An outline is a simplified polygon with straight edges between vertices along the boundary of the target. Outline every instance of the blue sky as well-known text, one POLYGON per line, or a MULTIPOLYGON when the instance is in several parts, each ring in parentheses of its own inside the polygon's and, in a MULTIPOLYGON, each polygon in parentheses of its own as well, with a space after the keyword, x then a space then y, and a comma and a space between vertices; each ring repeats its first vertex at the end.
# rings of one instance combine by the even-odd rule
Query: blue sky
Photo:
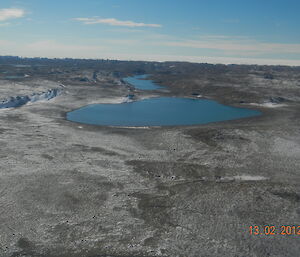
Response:
POLYGON ((33 57, 37 56, 50 57, 101 58, 136 60, 149 60, 164 61, 169 60, 220 63, 244 63, 300 65, 300 0, 294 0, 15 0, 0 0, 0 55, 16 55, 33 57))

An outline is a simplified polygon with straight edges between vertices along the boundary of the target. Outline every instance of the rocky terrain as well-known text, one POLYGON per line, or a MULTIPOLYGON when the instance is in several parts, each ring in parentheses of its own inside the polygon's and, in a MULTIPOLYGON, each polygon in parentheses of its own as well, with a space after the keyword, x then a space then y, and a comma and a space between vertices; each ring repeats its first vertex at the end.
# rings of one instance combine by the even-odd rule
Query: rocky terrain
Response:
POLYGON ((105 61, 20 59, 9 57, 0 59, 0 82, 1 102, 23 96, 41 95, 59 88, 61 93, 55 97, 13 108, 0 108, 0 257, 32 256, 53 257, 117 257, 168 256, 172 257, 225 256, 263 256, 290 257, 299 255, 300 245, 300 235, 257 235, 249 233, 249 226, 274 226, 278 233, 282 225, 300 226, 300 114, 300 68, 271 66, 234 66, 180 63, 152 63, 105 61), (70 122, 65 119, 67 112, 91 103, 121 103, 128 94, 134 95, 135 99, 161 95, 193 97, 200 96, 234 106, 258 109, 264 114, 257 117, 198 126, 147 128, 140 129, 93 126, 70 122), (152 74, 151 78, 165 86, 166 90, 145 92, 134 89, 122 81, 123 76, 142 73, 152 74), (23 75, 15 79, 6 75, 23 75))

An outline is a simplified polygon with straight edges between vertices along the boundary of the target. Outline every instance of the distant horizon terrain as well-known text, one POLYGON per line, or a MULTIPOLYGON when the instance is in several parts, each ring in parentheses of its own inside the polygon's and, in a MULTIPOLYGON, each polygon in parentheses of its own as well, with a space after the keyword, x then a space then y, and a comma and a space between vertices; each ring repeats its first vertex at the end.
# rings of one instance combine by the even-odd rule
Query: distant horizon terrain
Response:
POLYGON ((257 66, 274 66, 295 67, 300 67, 300 60, 299 63, 295 60, 295 64, 289 64, 285 63, 285 64, 267 63, 261 64, 248 62, 242 63, 244 62, 238 63, 230 63, 214 62, 196 61, 172 60, 141 60, 120 59, 106 58, 84 58, 62 57, 48 57, 42 56, 38 57, 38 56, 34 57, 24 56, 4 55, 0 55, 0 65, 2 60, 3 61, 7 62, 8 61, 17 61, 36 60, 47 60, 49 61, 54 60, 58 60, 62 61, 66 60, 79 61, 106 61, 129 62, 147 62, 145 63, 151 62, 156 63, 154 62, 161 63, 185 63, 198 64, 221 65, 234 65, 257 66))

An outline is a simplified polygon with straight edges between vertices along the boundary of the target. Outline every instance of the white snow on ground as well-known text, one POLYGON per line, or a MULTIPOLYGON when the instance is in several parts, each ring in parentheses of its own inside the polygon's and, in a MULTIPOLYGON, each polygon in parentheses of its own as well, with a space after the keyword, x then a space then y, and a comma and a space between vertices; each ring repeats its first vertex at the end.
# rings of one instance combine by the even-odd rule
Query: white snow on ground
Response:
POLYGON ((268 178, 261 176, 244 175, 243 175, 239 175, 241 176, 236 176, 232 177, 236 180, 245 181, 258 181, 267 180, 268 178))
POLYGON ((262 107, 271 108, 275 108, 287 106, 286 104, 281 104, 269 102, 265 102, 267 103, 260 103, 262 104, 256 103, 249 103, 249 105, 259 106, 262 107))
MULTIPOLYGON (((124 126, 116 126, 118 127, 132 129, 150 129, 150 127, 145 126, 143 127, 126 126, 122 127, 124 126)), ((113 127, 117 127, 115 126, 110 126, 113 127)))
POLYGON ((119 104, 128 102, 128 97, 115 97, 113 98, 104 98, 90 102, 89 104, 119 104))
POLYGON ((57 88, 58 89, 51 89, 46 92, 38 93, 34 93, 30 95, 22 96, 10 97, 9 99, 3 100, 0 103, 0 109, 13 108, 22 106, 29 103, 32 103, 45 100, 49 100, 54 98, 61 94, 62 90, 57 88))
POLYGON ((0 80, 0 101, 3 100, 8 99, 12 96, 16 96, 16 91, 19 96, 28 96, 34 94, 32 93, 37 93, 39 94, 45 92, 50 89, 50 90, 53 89, 62 87, 59 83, 47 80, 37 79, 39 80, 33 80, 21 82, 10 81, 4 80, 0 80))
POLYGON ((129 103, 131 102, 144 100, 146 99, 158 97, 157 95, 146 95, 148 96, 144 96, 137 98, 139 99, 133 100, 128 97, 120 97, 108 98, 104 98, 90 102, 89 104, 116 104, 129 103))
POLYGON ((236 176, 229 176, 220 178, 219 181, 223 182, 238 181, 261 181, 268 180, 268 178, 262 176, 246 175, 238 175, 236 176))

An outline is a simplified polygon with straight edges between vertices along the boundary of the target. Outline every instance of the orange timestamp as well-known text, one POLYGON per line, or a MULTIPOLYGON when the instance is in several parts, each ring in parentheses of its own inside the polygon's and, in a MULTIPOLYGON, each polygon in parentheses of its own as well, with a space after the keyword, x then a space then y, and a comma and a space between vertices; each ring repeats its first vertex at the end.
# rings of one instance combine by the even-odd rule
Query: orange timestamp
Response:
POLYGON ((250 235, 300 235, 300 226, 290 225, 275 226, 271 225, 267 225, 265 226, 249 226, 249 231, 250 235))

